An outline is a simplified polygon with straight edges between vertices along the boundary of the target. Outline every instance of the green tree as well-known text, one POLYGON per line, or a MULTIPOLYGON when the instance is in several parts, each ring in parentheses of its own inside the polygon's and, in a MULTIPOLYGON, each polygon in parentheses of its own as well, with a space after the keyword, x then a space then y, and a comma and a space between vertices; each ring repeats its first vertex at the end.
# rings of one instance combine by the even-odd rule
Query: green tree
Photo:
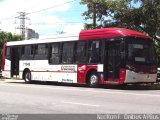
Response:
POLYGON ((3 44, 4 43, 10 41, 15 41, 22 40, 22 39, 20 35, 13 35, 12 33, 8 32, 0 31, 0 45, 2 48, 3 44))
POLYGON ((92 19, 93 21, 93 23, 86 23, 85 25, 85 29, 94 29, 95 27, 97 28, 98 26, 98 28, 102 26, 102 24, 98 24, 97 22, 98 22, 102 23, 104 21, 104 17, 106 16, 110 16, 108 15, 112 13, 112 12, 108 7, 106 4, 106 0, 81 0, 81 4, 86 5, 87 5, 88 10, 83 13, 82 15, 85 16, 85 20, 87 20, 92 19))
MULTIPOLYGON (((133 29, 139 31, 144 32, 155 38, 156 38, 156 33, 160 31, 160 1, 158 0, 81 0, 81 4, 87 5, 88 10, 83 13, 82 15, 85 16, 85 19, 94 19, 93 16, 94 12, 96 12, 96 20, 97 22, 100 21, 101 25, 96 24, 97 28, 98 26, 102 27, 113 27, 111 26, 123 27, 133 29), (93 11, 93 5, 96 4, 96 9, 97 10, 93 11)), ((92 29, 93 28, 90 23, 85 25, 90 27, 86 28, 87 29, 92 29)))

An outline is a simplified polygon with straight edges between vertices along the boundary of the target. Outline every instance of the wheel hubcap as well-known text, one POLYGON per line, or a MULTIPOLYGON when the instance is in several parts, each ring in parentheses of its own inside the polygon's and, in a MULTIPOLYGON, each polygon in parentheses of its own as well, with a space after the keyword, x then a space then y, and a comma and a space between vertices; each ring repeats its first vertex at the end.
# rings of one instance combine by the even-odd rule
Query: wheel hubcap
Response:
POLYGON ((25 78, 26 81, 30 81, 30 73, 26 73, 25 78))
POLYGON ((95 75, 92 75, 90 79, 90 83, 93 84, 97 83, 98 79, 99 78, 95 75))

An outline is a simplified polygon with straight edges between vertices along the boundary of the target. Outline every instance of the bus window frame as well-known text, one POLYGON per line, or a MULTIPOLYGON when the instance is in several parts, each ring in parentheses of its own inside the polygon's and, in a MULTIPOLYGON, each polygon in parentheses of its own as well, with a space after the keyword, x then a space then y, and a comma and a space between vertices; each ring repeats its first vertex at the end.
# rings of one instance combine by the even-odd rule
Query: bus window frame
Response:
POLYGON ((48 51, 49 47, 48 43, 44 43, 40 44, 34 44, 34 48, 33 46, 34 50, 33 49, 34 52, 34 60, 48 60, 48 51), (46 47, 42 47, 45 49, 42 49, 46 51, 42 51, 45 53, 40 53, 39 48, 40 50, 39 46, 41 45, 44 45, 46 47), (37 52, 36 50, 37 48, 37 52))
POLYGON ((5 48, 5 53, 6 59, 11 60, 11 46, 7 46, 6 50, 5 48), (9 49, 9 54, 8 52, 9 49))
MULTIPOLYGON (((61 43, 61 54, 60 52, 61 56, 61 64, 74 64, 75 62, 75 43, 77 42, 73 41, 69 41, 61 43), (73 49, 72 54, 72 63, 71 61, 69 62, 64 63, 63 59, 65 58, 63 58, 65 53, 64 52, 64 45, 66 44, 70 44, 70 42, 73 46, 71 47, 73 47, 72 51, 73 49)), ((71 48, 70 47, 70 49, 71 49, 71 48)), ((66 54, 66 56, 67 56, 67 55, 66 54)), ((68 57, 67 58, 68 60, 68 57)))
MULTIPOLYGON (((78 64, 86 64, 88 59, 87 48, 87 41, 77 41, 75 47, 75 63, 78 64), (80 49, 77 47, 81 47, 79 45, 80 43, 84 43, 83 48, 84 49, 80 49), (79 60, 83 58, 78 59, 80 58, 78 57, 82 56, 80 55, 83 54, 84 59, 83 57, 84 60, 85 61, 79 60), (78 50, 79 50, 79 51, 78 52, 78 50), (82 53, 82 52, 83 52, 84 53, 82 53)), ((81 44, 81 46, 82 46, 82 45, 81 44)))
POLYGON ((49 47, 48 52, 48 63, 52 65, 53 63, 53 65, 56 64, 60 64, 61 62, 61 42, 52 42, 54 43, 50 43, 48 47, 49 47), (58 44, 58 53, 53 53, 53 54, 57 54, 59 58, 59 62, 55 63, 55 62, 50 60, 52 56, 52 44, 53 46, 54 44, 58 44))

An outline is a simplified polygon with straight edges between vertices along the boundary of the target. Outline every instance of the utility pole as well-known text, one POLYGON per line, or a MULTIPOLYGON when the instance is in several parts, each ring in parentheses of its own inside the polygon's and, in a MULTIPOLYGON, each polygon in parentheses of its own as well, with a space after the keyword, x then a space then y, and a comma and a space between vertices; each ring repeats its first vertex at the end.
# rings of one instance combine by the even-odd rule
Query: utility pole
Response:
POLYGON ((97 28, 96 27, 96 4, 98 3, 93 3, 93 29, 97 28))
POLYGON ((27 13, 23 12, 18 12, 19 16, 18 16, 14 18, 18 18, 20 20, 20 24, 18 28, 17 26, 16 29, 20 29, 20 34, 22 37, 22 39, 25 39, 25 30, 26 26, 25 28, 25 22, 26 20, 30 20, 27 16, 26 18, 27 13))

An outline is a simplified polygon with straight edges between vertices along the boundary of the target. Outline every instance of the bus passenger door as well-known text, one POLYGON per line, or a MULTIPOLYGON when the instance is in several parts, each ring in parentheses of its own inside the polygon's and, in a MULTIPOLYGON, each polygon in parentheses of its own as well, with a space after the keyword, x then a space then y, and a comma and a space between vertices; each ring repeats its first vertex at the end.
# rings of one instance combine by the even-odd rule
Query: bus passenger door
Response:
POLYGON ((19 76, 19 52, 18 47, 12 47, 11 50, 11 77, 15 76, 16 74, 16 78, 18 74, 19 76))
POLYGON ((104 65, 104 80, 109 81, 114 81, 118 80, 120 71, 120 42, 114 41, 116 42, 114 42, 108 41, 110 42, 106 42, 105 48, 105 52, 104 65))

